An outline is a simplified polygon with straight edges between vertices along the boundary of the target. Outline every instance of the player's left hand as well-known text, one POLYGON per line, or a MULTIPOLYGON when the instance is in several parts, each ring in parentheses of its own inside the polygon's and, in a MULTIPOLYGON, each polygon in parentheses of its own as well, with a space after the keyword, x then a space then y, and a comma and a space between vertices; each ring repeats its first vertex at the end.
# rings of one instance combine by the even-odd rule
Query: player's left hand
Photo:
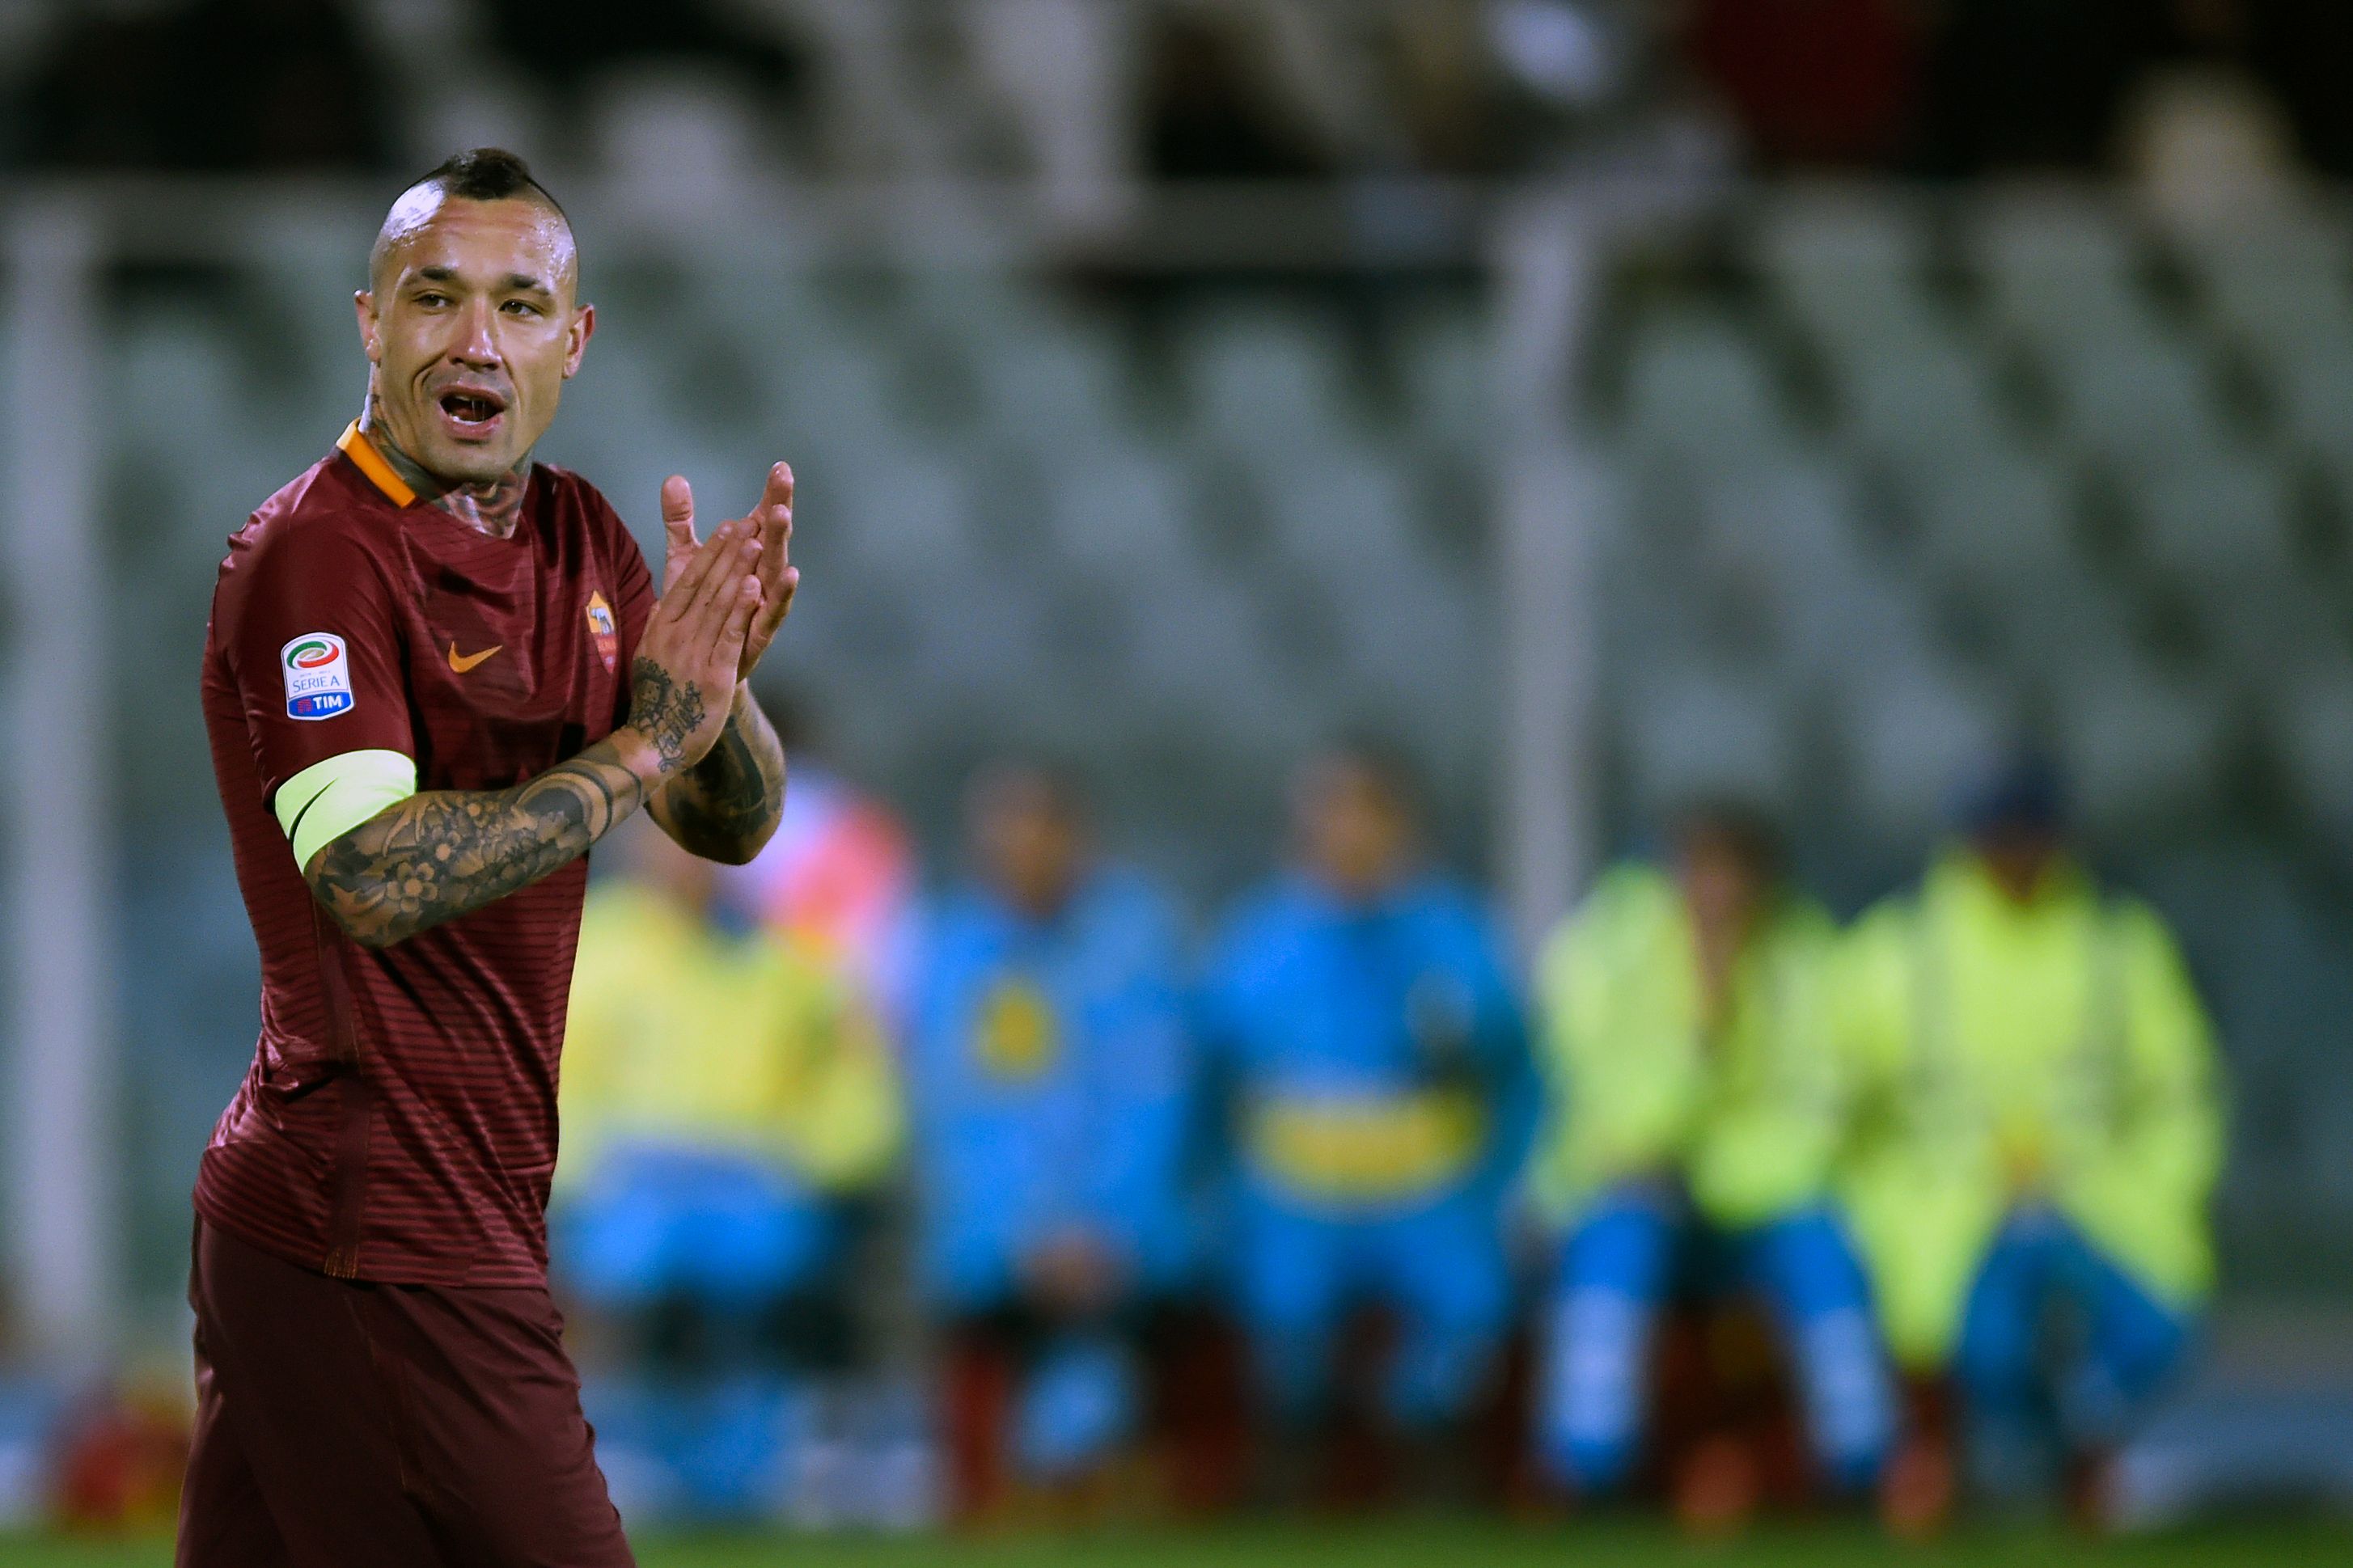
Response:
MULTIPOLYGON (((779 461, 770 468, 760 501, 742 522, 757 530, 762 545, 757 568, 763 596, 745 640, 738 679, 749 677, 788 615, 800 575, 788 559, 793 526, 794 476, 788 464, 779 461)), ((665 594, 701 544, 696 533, 691 488, 683 477, 673 475, 663 483, 661 507, 666 538, 665 594)))

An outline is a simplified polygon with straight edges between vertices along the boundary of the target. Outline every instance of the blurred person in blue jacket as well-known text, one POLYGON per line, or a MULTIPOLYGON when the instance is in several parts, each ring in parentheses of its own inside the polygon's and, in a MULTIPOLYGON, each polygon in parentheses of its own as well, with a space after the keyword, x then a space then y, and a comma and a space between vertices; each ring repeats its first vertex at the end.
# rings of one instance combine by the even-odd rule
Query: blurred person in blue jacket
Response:
POLYGON ((1523 1152, 1533 1099, 1525 1041, 1500 944, 1474 893, 1424 858, 1416 784, 1408 768, 1381 745, 1353 741, 1331 748, 1302 768, 1293 789, 1298 863, 1240 903, 1214 952, 1203 1002, 1225 1088, 1234 1097, 1239 1154, 1233 1282, 1253 1349, 1264 1415, 1273 1422, 1275 1478, 1305 1455, 1303 1441, 1334 1414, 1337 1348, 1346 1319, 1360 1307, 1387 1309, 1398 1329, 1380 1397, 1381 1414, 1398 1435, 1428 1445, 1436 1459, 1486 1386, 1512 1313, 1511 1273, 1501 1230, 1503 1188, 1523 1152))
MULTIPOLYGON (((1538 1415, 1540 1444, 1553 1471, 1586 1497, 1610 1493, 1630 1480, 1644 1445, 1653 1343, 1663 1314, 1686 1295, 1708 1305, 1752 1297, 1767 1309, 1796 1384, 1820 1480, 1854 1494, 1875 1481, 1894 1437, 1895 1399, 1873 1322, 1870 1291, 1832 1194, 1857 1093, 1835 1018, 1841 934, 1826 910, 1783 881, 1777 837, 1762 816, 1734 802, 1694 806, 1677 823, 1672 864, 1613 867, 1546 944, 1537 964, 1538 1058, 1549 1089, 1546 1127, 1530 1169, 1528 1199, 1563 1237, 1543 1340, 1538 1415)), ((1676 1475, 1677 1501, 1687 1510, 1737 1510, 1755 1489, 1748 1451, 1725 1438, 1695 1448, 1676 1475)))
POLYGON ((1144 1401, 1138 1348, 1147 1316, 1184 1283, 1189 1255, 1185 1159, 1194 1061, 1183 1014, 1178 942, 1170 910, 1145 879, 1097 858, 1076 783, 1047 766, 1008 761, 983 771, 970 789, 968 827, 976 876, 934 911, 919 943, 910 1065, 924 1283, 963 1344, 987 1346, 1013 1374, 1009 1414, 991 1398, 950 1396, 951 1466, 959 1510, 972 1515, 1000 1500, 1007 1449, 1024 1481, 1054 1486, 1092 1477, 1138 1431, 1144 1401))

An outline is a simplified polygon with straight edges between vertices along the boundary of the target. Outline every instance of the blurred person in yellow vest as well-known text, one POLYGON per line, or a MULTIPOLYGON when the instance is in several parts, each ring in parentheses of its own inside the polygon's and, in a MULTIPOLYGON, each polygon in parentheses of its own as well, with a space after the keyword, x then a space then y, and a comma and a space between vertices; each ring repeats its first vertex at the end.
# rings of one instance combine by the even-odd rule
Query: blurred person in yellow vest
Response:
POLYGON ((558 1092, 565 1130, 553 1207, 554 1273, 573 1303, 628 1344, 652 1392, 624 1409, 610 1401, 592 1413, 623 1466, 666 1461, 691 1512, 742 1513, 775 1459, 749 1433, 775 1423, 754 1373, 777 1366, 839 1367, 856 1354, 842 1279, 873 1221, 874 1198, 902 1149, 904 1110, 895 1064, 853 981, 725 896, 715 866, 680 852, 659 835, 636 834, 625 842, 626 873, 599 880, 586 900, 558 1092))
POLYGON ((641 835, 630 843, 632 874, 601 883, 586 914, 575 972, 559 1096, 566 1131, 557 1184, 574 1200, 592 1192, 649 1148, 685 1151, 761 1171, 808 1194, 845 1194, 869 1187, 887 1173, 901 1146, 903 1113, 896 1071, 871 1017, 824 957, 751 921, 718 897, 717 868, 641 835))
POLYGON ((1963 794, 1964 839, 1931 864, 1917 889, 1869 910, 1851 937, 1841 984, 1843 1030, 1869 1082, 1870 1107, 1844 1185, 1894 1352, 1909 1369, 1950 1372, 1960 1398, 1970 1474, 1993 1499, 2025 1500, 2065 1475, 2086 1479, 2180 1361, 2215 1272, 2206 1206, 2221 1162, 2223 1117, 2210 1025, 2168 930, 2145 903, 2104 889, 2065 846, 2060 779, 2044 759, 2011 756, 1963 794))
POLYGON ((1545 946, 1538 963, 1536 1055, 1546 1086, 1546 1128, 1532 1162, 1528 1197, 1563 1237, 1540 1332, 1539 1447, 1546 1462, 1582 1497, 1607 1493, 1627 1481, 1641 1455, 1653 1336, 1675 1298, 1752 1298, 1767 1310, 1793 1371, 1820 1478, 1837 1490, 1858 1491, 1874 1481, 1894 1434, 1894 1400, 1862 1274, 1831 1194, 1833 1168, 1849 1127, 1853 1076, 1840 1051, 1833 1008, 1839 933, 1825 910, 1784 882, 1775 833, 1757 812, 1728 802, 1692 808, 1678 822, 1671 867, 1630 863, 1611 869, 1545 946))

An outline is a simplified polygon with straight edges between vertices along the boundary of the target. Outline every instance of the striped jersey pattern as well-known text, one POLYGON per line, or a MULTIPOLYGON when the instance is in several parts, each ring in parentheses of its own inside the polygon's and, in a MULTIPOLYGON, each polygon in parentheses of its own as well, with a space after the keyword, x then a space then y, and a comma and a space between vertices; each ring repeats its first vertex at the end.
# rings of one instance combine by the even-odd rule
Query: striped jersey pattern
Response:
POLYGON ((314 902, 271 805, 276 788, 308 766, 352 750, 385 748, 415 758, 420 791, 505 789, 605 738, 627 714, 628 664, 655 596, 645 560, 610 505, 576 475, 535 465, 514 534, 494 539, 415 499, 356 428, 331 454, 269 500, 232 538, 216 583, 202 669, 203 710, 239 882, 261 959, 260 1032, 253 1061, 202 1155, 194 1202, 204 1219, 273 1254, 338 1277, 443 1286, 535 1286, 546 1279, 545 1207, 557 1149, 557 1071, 587 868, 585 858, 526 889, 381 951, 353 943, 314 902))

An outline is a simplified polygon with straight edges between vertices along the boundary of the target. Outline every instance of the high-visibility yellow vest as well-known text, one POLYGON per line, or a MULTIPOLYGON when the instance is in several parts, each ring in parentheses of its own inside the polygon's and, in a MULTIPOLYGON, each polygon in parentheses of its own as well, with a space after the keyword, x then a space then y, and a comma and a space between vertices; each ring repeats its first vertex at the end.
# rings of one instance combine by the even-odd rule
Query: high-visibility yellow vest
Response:
POLYGON ((1593 1193, 1613 1183, 1653 1174, 1681 1177, 1702 1213, 1725 1226, 1748 1226, 1825 1195, 1846 1121, 1850 1073, 1835 1040, 1831 996, 1838 933, 1825 912, 1803 899, 1783 898, 1767 912, 1736 963, 1726 1018, 1712 1031, 1704 1018, 1693 928, 1680 888, 1659 869, 1631 865, 1612 870, 1547 943, 1539 961, 1537 1058, 1547 1085, 1547 1117, 1531 1175, 1531 1196, 1556 1219, 1567 1221, 1593 1193))
POLYGON ((903 1107, 898 1077, 885 1041, 849 977, 770 929, 730 935, 653 889, 617 881, 594 889, 584 914, 560 1082, 561 1152, 556 1179, 568 1185, 587 1175, 603 1148, 625 1139, 779 1159, 813 1185, 848 1190, 884 1174, 902 1140, 903 1107))
POLYGON ((2223 1120, 2210 1025, 2172 940, 2154 912, 2134 900, 2103 895, 2080 869, 2061 868, 2026 906, 2005 897, 1973 856, 1957 850, 1932 865, 1917 894, 1891 900, 1866 915, 1850 937, 1840 989, 1841 1032, 1867 1084, 1864 1115, 1841 1188, 1872 1271, 1891 1344, 1904 1361, 1929 1366, 1949 1354, 1972 1281, 2002 1217, 2019 1204, 2049 1203, 2155 1294, 2182 1306, 2210 1288, 2214 1267, 2205 1208, 2221 1163, 2223 1120))

